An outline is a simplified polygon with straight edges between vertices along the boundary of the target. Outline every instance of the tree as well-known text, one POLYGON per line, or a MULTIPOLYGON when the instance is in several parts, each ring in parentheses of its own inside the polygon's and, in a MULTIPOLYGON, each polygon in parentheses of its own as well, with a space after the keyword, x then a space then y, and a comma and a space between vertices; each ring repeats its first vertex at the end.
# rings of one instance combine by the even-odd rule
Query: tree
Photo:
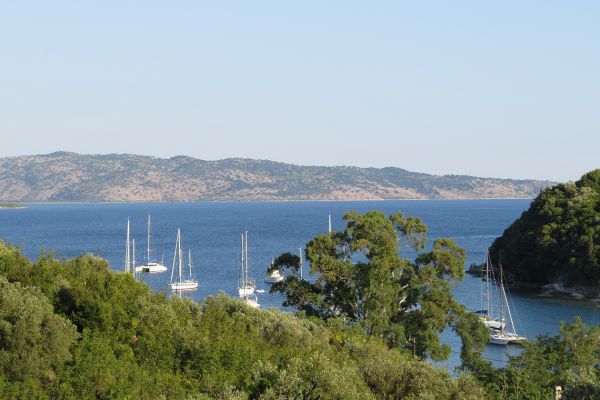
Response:
POLYGON ((550 398, 555 386, 560 385, 563 389, 563 399, 600 399, 600 327, 588 327, 577 317, 573 324, 562 323, 559 336, 553 337, 543 336, 526 345, 525 349, 521 355, 511 358, 507 368, 500 370, 494 381, 491 390, 503 394, 503 398, 512 399, 527 399, 550 398))
POLYGON ((52 306, 39 289, 32 287, 24 287, 17 283, 9 283, 4 277, 0 277, 0 393, 3 398, 15 398, 41 397, 51 392, 57 383, 56 370, 71 358, 70 349, 78 335, 74 326, 64 317, 54 314, 52 306))
POLYGON ((283 281, 272 286, 271 291, 285 294, 284 306, 293 306, 307 315, 325 319, 341 319, 347 326, 359 326, 365 335, 380 337, 391 347, 409 346, 416 355, 436 359, 448 358, 450 347, 440 343, 439 334, 450 325, 468 344, 464 349, 463 359, 481 351, 487 339, 484 327, 453 298, 450 282, 461 280, 464 275, 465 252, 451 240, 443 238, 435 240, 429 251, 425 251, 427 228, 418 217, 406 217, 400 212, 388 217, 375 210, 362 215, 352 212, 345 214, 346 227, 345 231, 317 236, 306 245, 306 255, 315 281, 301 280, 298 274, 300 258, 289 253, 282 254, 275 260, 271 269, 283 269, 287 278, 283 281), (411 259, 401 257, 399 251, 402 244, 402 250, 415 257, 411 259), (456 328, 469 326, 471 330, 456 328))

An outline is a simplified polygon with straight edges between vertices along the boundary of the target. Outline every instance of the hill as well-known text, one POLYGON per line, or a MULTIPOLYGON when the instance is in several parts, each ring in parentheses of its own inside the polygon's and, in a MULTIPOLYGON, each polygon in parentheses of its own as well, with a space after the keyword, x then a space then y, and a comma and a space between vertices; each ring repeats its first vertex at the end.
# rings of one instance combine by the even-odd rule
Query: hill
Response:
POLYGON ((500 261, 516 285, 540 286, 547 285, 556 288, 564 287, 580 289, 590 296, 597 296, 600 273, 600 169, 585 174, 579 181, 561 184, 543 190, 521 217, 508 227, 502 235, 494 241, 490 249, 490 254, 495 265, 500 261))
POLYGON ((302 166, 270 161, 236 158, 213 161, 207 161, 179 155, 168 159, 126 154, 88 155, 64 152, 56 152, 49 154, 0 158, 0 201, 199 201, 308 200, 443 199, 476 198, 532 198, 553 182, 545 181, 500 179, 453 175, 439 176, 413 172, 398 168, 362 168, 347 166, 326 167, 320 166, 302 166))

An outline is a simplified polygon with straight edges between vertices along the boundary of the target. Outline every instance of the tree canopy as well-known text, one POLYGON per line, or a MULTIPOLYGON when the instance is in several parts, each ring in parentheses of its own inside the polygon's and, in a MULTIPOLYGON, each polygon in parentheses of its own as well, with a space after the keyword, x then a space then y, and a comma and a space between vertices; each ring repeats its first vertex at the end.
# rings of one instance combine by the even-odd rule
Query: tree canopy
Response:
POLYGON ((287 252, 276 258, 270 269, 283 269, 288 278, 274 285, 270 291, 285 294, 285 305, 295 307, 308 315, 326 320, 339 319, 345 324, 360 328, 365 335, 379 337, 391 347, 411 347, 416 355, 437 360, 448 358, 450 347, 440 343, 439 334, 448 327, 452 327, 463 339, 463 358, 470 357, 480 351, 487 340, 487 333, 474 315, 465 311, 464 307, 455 300, 451 291, 451 282, 461 280, 464 275, 465 252, 454 241, 443 238, 435 240, 427 250, 426 227, 418 217, 406 217, 400 212, 387 217, 379 211, 371 211, 361 215, 352 211, 344 215, 346 226, 345 231, 317 236, 306 245, 306 256, 314 280, 303 280, 298 276, 300 257, 287 252), (412 257, 403 259, 400 249, 412 257))

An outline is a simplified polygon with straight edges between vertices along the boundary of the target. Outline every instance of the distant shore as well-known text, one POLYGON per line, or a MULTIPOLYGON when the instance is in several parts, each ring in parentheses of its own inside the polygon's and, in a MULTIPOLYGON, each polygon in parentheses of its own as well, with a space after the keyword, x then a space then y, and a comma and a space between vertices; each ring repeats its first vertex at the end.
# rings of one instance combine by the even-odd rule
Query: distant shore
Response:
POLYGON ((25 208, 27 207, 21 204, 13 204, 7 203, 9 204, 4 203, 0 203, 0 209, 20 209, 25 208))
MULTIPOLYGON (((101 200, 95 201, 28 201, 27 204, 36 205, 57 205, 80 204, 143 204, 152 203, 156 204, 171 203, 179 203, 183 204, 198 203, 273 203, 296 202, 374 202, 397 201, 472 201, 483 200, 487 201, 492 200, 533 200, 533 198, 524 198, 520 197, 514 198, 509 197, 505 198, 432 198, 428 199, 418 198, 386 199, 292 199, 276 199, 254 200, 165 200, 157 201, 151 200, 129 201, 105 201, 101 200)), ((7 205, 0 205, 0 208, 26 208, 26 205, 17 205, 13 206, 7 205)))

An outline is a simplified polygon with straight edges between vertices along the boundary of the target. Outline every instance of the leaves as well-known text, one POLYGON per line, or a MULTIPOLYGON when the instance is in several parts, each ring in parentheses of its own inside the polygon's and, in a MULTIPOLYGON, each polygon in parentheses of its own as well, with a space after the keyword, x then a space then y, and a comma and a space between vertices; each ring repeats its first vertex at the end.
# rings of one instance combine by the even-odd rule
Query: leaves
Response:
MULTIPOLYGON (((311 265, 314 281, 302 281, 294 275, 273 286, 271 292, 282 292, 285 296, 284 305, 291 305, 308 315, 326 320, 334 318, 343 320, 348 326, 359 326, 365 336, 383 338, 390 347, 403 348, 407 346, 414 347, 417 355, 437 359, 448 358, 449 348, 440 344, 439 335, 446 327, 457 325, 467 315, 459 304, 454 300, 448 280, 461 280, 464 275, 465 252, 451 240, 442 238, 435 241, 430 251, 424 252, 427 228, 420 219, 397 213, 389 217, 377 211, 370 211, 362 215, 355 212, 348 212, 343 216, 347 226, 344 231, 316 237, 306 245, 307 258, 311 265), (401 258, 399 252, 403 244, 418 252, 415 260, 401 258)), ((472 333, 462 329, 459 334, 470 337, 464 355, 480 352, 487 338, 480 335, 471 338, 472 333)), ((279 257, 275 263, 281 266, 295 265, 296 260, 287 252, 279 257)))

